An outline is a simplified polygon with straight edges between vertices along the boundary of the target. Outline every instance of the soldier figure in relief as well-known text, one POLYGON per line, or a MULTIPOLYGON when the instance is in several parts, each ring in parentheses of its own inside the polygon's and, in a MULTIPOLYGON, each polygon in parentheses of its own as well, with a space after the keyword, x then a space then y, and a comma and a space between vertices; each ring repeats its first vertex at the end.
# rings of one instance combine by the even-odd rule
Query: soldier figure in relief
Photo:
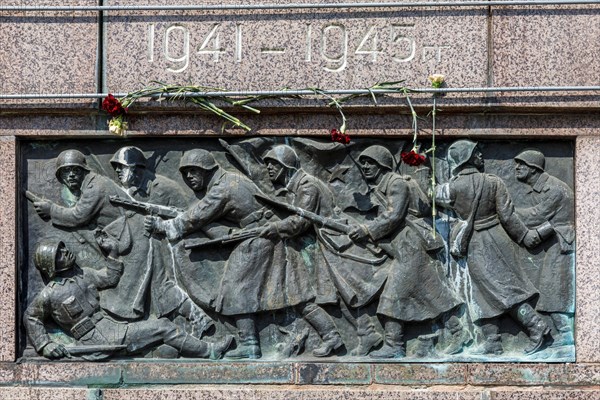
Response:
POLYGON ((518 180, 528 185, 527 201, 531 206, 515 210, 528 227, 536 229, 542 240, 541 248, 545 254, 543 264, 533 282, 540 292, 540 296, 535 309, 550 316, 552 323, 553 346, 568 345, 573 344, 572 322, 570 320, 574 312, 574 267, 575 229, 572 222, 574 213, 574 193, 567 184, 545 172, 545 156, 537 150, 525 150, 515 157, 515 173, 518 180))
MULTIPOLYGON (((446 325, 453 333, 453 342, 446 351, 453 354, 461 351, 466 338, 463 334, 462 324, 455 315, 450 316, 462 303, 455 297, 438 264, 428 252, 428 245, 423 233, 415 223, 415 210, 411 210, 413 195, 409 183, 401 176, 393 172, 393 157, 390 151, 383 146, 375 145, 368 148, 360 154, 359 159, 363 173, 372 191, 372 201, 379 206, 377 216, 372 220, 355 226, 348 236, 355 242, 389 243, 388 250, 394 260, 389 267, 378 302, 377 313, 384 325, 384 342, 382 348, 369 354, 374 358, 399 358, 405 356, 404 331, 406 323, 434 320, 448 314, 446 325)), ((357 353, 370 351, 363 341, 358 343, 364 349, 357 349, 357 353)), ((371 341, 368 346, 374 346, 376 341, 371 341)))
MULTIPOLYGON (((199 337, 215 323, 192 301, 182 288, 177 285, 174 278, 173 262, 170 249, 166 243, 152 238, 148 239, 141 234, 144 230, 144 215, 131 215, 128 219, 131 230, 139 233, 134 238, 131 251, 122 258, 126 264, 133 263, 138 266, 125 271, 119 285, 106 291, 108 296, 115 295, 120 298, 129 295, 130 301, 122 303, 121 316, 133 319, 143 316, 146 312, 147 297, 150 296, 150 304, 157 316, 173 318, 180 315, 190 321, 193 334, 199 337)), ((127 196, 134 200, 182 209, 188 205, 188 197, 179 185, 174 181, 147 169, 147 161, 142 151, 135 146, 127 146, 119 149, 109 161, 117 175, 118 180, 127 196)))
MULTIPOLYGON (((256 185, 244 176, 226 171, 220 167, 210 152, 200 149, 184 152, 180 162, 180 171, 185 181, 191 189, 198 193, 205 193, 201 199, 182 214, 172 220, 165 220, 155 217, 146 217, 145 226, 148 231, 160 235, 165 235, 172 242, 198 231, 205 230, 213 222, 224 223, 239 229, 249 229, 261 227, 274 215, 258 203, 254 196, 259 190, 256 185)), ((262 354, 256 324, 256 313, 278 309, 279 305, 272 301, 271 292, 277 292, 278 288, 265 285, 272 268, 275 249, 275 244, 270 240, 255 236, 240 241, 232 251, 225 265, 220 285, 217 289, 212 304, 216 312, 233 318, 239 333, 238 347, 225 354, 230 358, 260 358, 262 354)))
MULTIPOLYGON (((280 294, 273 295, 281 298, 281 308, 294 306, 308 323, 313 326, 323 341, 320 347, 313 350, 313 355, 317 357, 326 357, 344 344, 332 318, 319 305, 337 303, 336 292, 327 270, 326 262, 322 254, 311 222, 297 215, 290 215, 279 221, 269 222, 258 236, 275 241, 283 241, 285 248, 285 257, 273 261, 277 263, 275 268, 280 269, 279 280, 269 283, 282 289, 280 294)), ((276 196, 293 205, 320 215, 331 216, 334 208, 333 195, 329 189, 315 177, 308 174, 301 168, 298 156, 290 146, 280 144, 267 152, 263 158, 267 166, 270 179, 277 190, 276 196)))
POLYGON ((465 257, 471 279, 473 302, 471 306, 472 319, 481 326, 485 341, 474 353, 479 354, 503 354, 503 349, 499 333, 498 318, 505 314, 509 315, 527 330, 531 342, 525 349, 525 353, 529 354, 537 351, 542 347, 550 331, 549 327, 529 303, 538 297, 537 290, 525 275, 516 256, 516 251, 512 250, 515 242, 532 248, 541 242, 537 231, 528 229, 515 212, 512 201, 503 181, 497 176, 483 173, 484 163, 483 156, 476 143, 468 140, 458 140, 449 147, 448 154, 449 161, 453 168, 454 177, 447 183, 439 186, 436 195, 436 201, 441 206, 453 210, 460 219, 460 223, 456 224, 452 230, 449 245, 451 253, 456 257, 465 257))
POLYGON ((123 263, 116 258, 118 253, 118 242, 109 236, 100 236, 98 240, 100 247, 108 254, 102 267, 98 269, 81 268, 77 266, 75 257, 66 247, 63 242, 40 242, 34 252, 34 264, 48 283, 27 308, 24 317, 24 324, 29 338, 37 352, 50 359, 56 359, 71 356, 67 347, 52 340, 46 325, 50 319, 66 333, 72 336, 84 351, 82 357, 91 361, 100 360, 110 357, 112 351, 122 345, 126 345, 126 353, 132 354, 154 347, 163 342, 175 348, 182 356, 217 359, 221 357, 224 352, 232 343, 233 337, 228 335, 220 342, 212 344, 200 340, 182 331, 168 319, 162 318, 130 323, 117 321, 113 319, 102 310, 99 301, 99 291, 117 285, 123 271, 123 263), (90 351, 84 352, 87 345, 90 351))

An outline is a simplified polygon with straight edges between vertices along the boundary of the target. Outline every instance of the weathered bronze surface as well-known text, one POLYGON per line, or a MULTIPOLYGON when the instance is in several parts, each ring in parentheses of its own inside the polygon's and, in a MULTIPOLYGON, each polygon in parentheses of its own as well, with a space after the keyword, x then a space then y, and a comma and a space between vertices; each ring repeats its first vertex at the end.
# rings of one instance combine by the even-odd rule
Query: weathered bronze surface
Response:
POLYGON ((102 359, 144 357, 150 358, 259 359, 323 359, 343 361, 569 361, 574 359, 573 327, 575 251, 573 177, 573 146, 571 142, 500 142, 459 140, 438 145, 434 186, 429 162, 416 168, 400 162, 400 153, 413 145, 403 140, 355 139, 348 145, 307 138, 262 138, 240 139, 149 139, 133 141, 22 142, 20 295, 22 308, 21 351, 25 357, 102 359))

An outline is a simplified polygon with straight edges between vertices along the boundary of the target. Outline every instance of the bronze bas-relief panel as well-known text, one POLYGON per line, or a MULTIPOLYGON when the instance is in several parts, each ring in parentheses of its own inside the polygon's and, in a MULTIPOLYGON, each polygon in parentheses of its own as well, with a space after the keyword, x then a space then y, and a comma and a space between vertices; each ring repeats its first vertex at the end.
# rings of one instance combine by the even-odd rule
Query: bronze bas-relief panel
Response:
POLYGON ((413 147, 409 140, 355 139, 348 145, 315 139, 256 137, 247 139, 155 139, 116 141, 21 141, 21 204, 20 302, 21 308, 20 353, 26 358, 68 359, 185 358, 218 360, 311 360, 380 362, 501 361, 574 361, 573 333, 575 248, 572 141, 507 142, 461 140, 438 144, 435 162, 435 188, 431 182, 431 159, 416 167, 401 161, 401 154, 413 147))

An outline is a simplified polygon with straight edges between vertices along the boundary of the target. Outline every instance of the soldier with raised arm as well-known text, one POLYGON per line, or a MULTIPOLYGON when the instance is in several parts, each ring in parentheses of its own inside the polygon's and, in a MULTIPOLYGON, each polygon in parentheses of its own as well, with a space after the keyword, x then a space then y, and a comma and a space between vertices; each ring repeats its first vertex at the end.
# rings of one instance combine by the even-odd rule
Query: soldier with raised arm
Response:
POLYGON ((51 321, 57 325, 77 343, 77 351, 87 360, 102 360, 124 347, 127 354, 133 354, 156 346, 161 343, 165 343, 177 349, 180 354, 187 357, 220 358, 224 352, 231 344, 233 338, 229 336, 217 343, 207 343, 187 334, 168 319, 162 318, 130 323, 115 320, 102 310, 98 299, 99 293, 106 289, 117 285, 124 269, 123 263, 117 259, 118 249, 118 242, 106 234, 98 237, 99 246, 108 254, 98 269, 80 268, 76 263, 76 258, 61 241, 43 242, 39 243, 34 254, 34 264, 46 281, 46 285, 27 308, 24 315, 24 323, 29 339, 37 352, 50 359, 70 357, 69 348, 52 340, 47 325, 51 321))

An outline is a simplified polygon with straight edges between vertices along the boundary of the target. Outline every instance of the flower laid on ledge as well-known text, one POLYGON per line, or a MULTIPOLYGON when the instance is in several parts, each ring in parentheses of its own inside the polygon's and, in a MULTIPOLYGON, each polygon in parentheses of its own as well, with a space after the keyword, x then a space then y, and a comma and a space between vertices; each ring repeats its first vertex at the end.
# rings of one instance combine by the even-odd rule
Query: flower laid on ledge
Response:
POLYGON ((349 135, 337 129, 332 129, 330 132, 332 141, 344 144, 349 144, 351 140, 349 135))
POLYGON ((401 160, 406 164, 412 166, 417 166, 421 165, 425 163, 426 159, 425 155, 420 154, 416 152, 414 148, 409 152, 402 152, 401 155, 401 160))
POLYGON ((433 88, 437 89, 441 88, 445 80, 445 76, 441 74, 433 74, 428 77, 429 82, 430 81, 433 88))
POLYGON ((123 106, 119 100, 111 94, 109 93, 107 97, 103 100, 102 105, 102 109, 109 113, 113 117, 117 117, 122 115, 126 113, 127 109, 123 107, 123 106))
POLYGON ((128 126, 127 122, 124 119, 125 114, 127 113, 127 108, 123 106, 121 102, 115 97, 111 94, 107 94, 109 95, 103 100, 102 105, 102 109, 108 113, 112 118, 108 123, 110 133, 120 136, 124 136, 128 126))

